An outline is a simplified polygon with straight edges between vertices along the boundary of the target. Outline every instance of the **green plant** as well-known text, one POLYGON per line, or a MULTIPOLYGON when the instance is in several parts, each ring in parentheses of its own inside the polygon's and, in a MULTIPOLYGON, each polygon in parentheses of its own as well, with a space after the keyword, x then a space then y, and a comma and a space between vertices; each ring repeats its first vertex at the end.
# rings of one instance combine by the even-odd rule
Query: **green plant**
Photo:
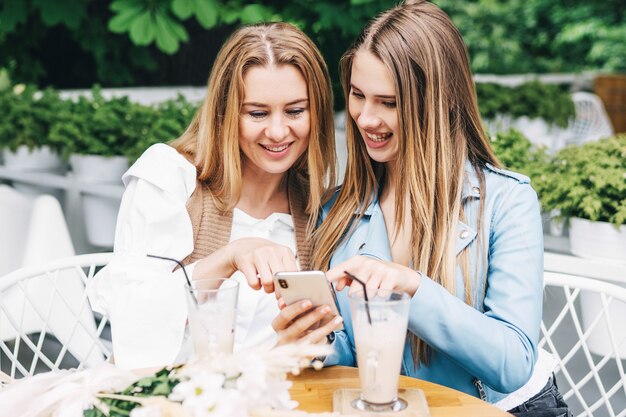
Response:
POLYGON ((180 366, 172 368, 164 368, 155 373, 153 376, 147 376, 132 384, 117 394, 126 398, 121 399, 119 398, 100 398, 101 404, 108 408, 109 412, 107 415, 100 408, 96 407, 89 408, 83 411, 83 417, 127 417, 132 410, 141 405, 137 402, 129 401, 129 398, 138 397, 148 398, 149 397, 160 396, 164 398, 171 394, 174 387, 181 382, 180 378, 176 377, 175 372, 180 366))
POLYGON ((127 97, 105 100, 98 87, 94 87, 91 98, 81 97, 75 102, 69 102, 69 108, 67 112, 60 115, 51 128, 50 136, 55 139, 66 138, 71 144, 69 151, 80 154, 92 154, 104 156, 122 155, 126 149, 134 144, 147 129, 146 127, 152 120, 145 120, 147 115, 136 110, 139 105, 130 102, 127 97), (139 123, 136 117, 139 112, 139 123))
MULTIPOLYGON (((124 155, 128 157, 131 162, 135 160, 150 146, 156 143, 165 142, 175 139, 181 135, 190 123, 193 116, 197 110, 198 105, 188 101, 180 94, 176 99, 168 100, 151 107, 145 107, 144 111, 154 113, 152 121, 147 128, 146 134, 141 136, 136 143, 125 150, 124 155)), ((151 117, 146 117, 147 121, 151 117)))
POLYGON ((476 87, 479 107, 482 116, 487 119, 493 119, 500 115, 509 115, 514 118, 525 116, 531 118, 542 118, 549 124, 553 124, 562 127, 566 127, 571 119, 575 114, 575 108, 570 93, 557 85, 543 84, 534 80, 515 87, 508 87, 491 83, 478 83, 476 87))
POLYGON ((74 101, 68 101, 62 112, 58 112, 50 130, 50 139, 56 141, 64 141, 69 144, 66 149, 66 153, 91 154, 105 156, 126 155, 132 163, 151 144, 172 140, 181 135, 189 123, 196 109, 195 105, 187 101, 181 96, 154 106, 148 106, 132 102, 126 97, 104 98, 99 87, 93 87, 91 97, 81 97, 74 101))
POLYGON ((538 181, 542 180, 542 176, 546 169, 549 163, 549 157, 545 148, 533 145, 528 138, 518 131, 514 129, 510 129, 509 131, 496 133, 490 137, 492 147, 496 155, 505 168, 521 173, 530 177, 533 184, 538 181))
MULTIPOLYGON (((207 46, 221 44, 234 25, 272 20, 281 20, 295 23, 311 36, 325 56, 335 79, 338 59, 369 19, 399 2, 395 0, 256 0, 111 0, 97 1, 55 0, 0 0, 0 66, 6 67, 16 82, 47 83, 65 87, 85 87, 97 82, 111 86, 149 83, 153 85, 200 84, 206 80, 206 73, 180 80, 174 68, 190 65, 209 69, 215 50, 207 51, 207 46), (73 66, 55 67, 60 55, 67 56, 73 66)), ((587 70, 621 72, 626 71, 626 11, 621 0, 585 1, 512 0, 506 1, 484 0, 434 0, 454 21, 468 46, 473 71, 481 73, 576 72, 587 70)))
POLYGON ((610 222, 616 226, 626 223, 626 133, 594 142, 590 142, 580 146, 571 145, 559 151, 554 157, 550 166, 544 174, 544 178, 536 186, 545 210, 558 209, 562 218, 579 217, 594 221, 610 222))
POLYGON ((50 137, 50 129, 56 120, 59 112, 63 113, 67 106, 65 102, 61 100, 57 92, 52 89, 46 89, 40 93, 34 86, 26 86, 19 84, 10 89, 6 89, 0 92, 0 133, 0 147, 15 151, 21 146, 26 146, 31 150, 44 146, 48 146, 54 151, 60 153, 67 147, 68 143, 66 139, 61 137, 50 137))

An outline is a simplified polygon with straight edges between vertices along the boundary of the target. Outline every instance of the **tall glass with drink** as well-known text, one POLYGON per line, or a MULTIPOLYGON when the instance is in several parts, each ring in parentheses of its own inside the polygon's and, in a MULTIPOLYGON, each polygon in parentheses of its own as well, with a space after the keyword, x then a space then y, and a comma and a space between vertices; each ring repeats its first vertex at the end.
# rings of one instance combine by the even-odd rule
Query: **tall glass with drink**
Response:
POLYGON ((210 278, 191 281, 192 287, 187 286, 188 314, 189 323, 195 354, 200 356, 205 355, 229 354, 233 351, 235 323, 239 285, 237 281, 226 278, 210 278))
POLYGON ((368 290, 366 295, 364 290, 350 295, 352 319, 361 387, 360 397, 351 404, 356 408, 365 411, 398 411, 407 407, 406 402, 398 398, 398 384, 407 330, 410 298, 407 294, 385 290, 368 290))

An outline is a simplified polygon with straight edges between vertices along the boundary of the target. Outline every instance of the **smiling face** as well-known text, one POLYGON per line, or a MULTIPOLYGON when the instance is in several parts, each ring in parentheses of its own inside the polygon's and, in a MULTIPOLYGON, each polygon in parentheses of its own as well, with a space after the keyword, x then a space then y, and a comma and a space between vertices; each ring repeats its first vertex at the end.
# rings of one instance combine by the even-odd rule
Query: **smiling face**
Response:
POLYGON ((279 66, 255 66, 247 70, 243 78, 244 84, 244 93, 243 104, 239 118, 239 145, 242 152, 242 163, 244 171, 254 171, 257 175, 270 174, 284 174, 305 152, 308 146, 310 130, 310 116, 308 95, 306 82, 299 70, 290 64, 279 66))
POLYGON ((399 142, 399 134, 398 117, 396 107, 396 94, 394 82, 388 70, 382 62, 370 52, 362 49, 355 54, 352 66, 350 85, 349 110, 351 116, 357 124, 361 135, 365 143, 369 156, 377 162, 384 163, 395 160, 398 156, 399 142))

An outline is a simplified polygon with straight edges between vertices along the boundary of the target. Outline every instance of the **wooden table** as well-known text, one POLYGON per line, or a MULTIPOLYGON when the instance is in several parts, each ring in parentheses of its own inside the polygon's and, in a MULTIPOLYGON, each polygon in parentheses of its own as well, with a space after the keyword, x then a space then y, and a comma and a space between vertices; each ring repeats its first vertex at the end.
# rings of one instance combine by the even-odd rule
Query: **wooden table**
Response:
MULTIPOLYGON (((305 369, 300 376, 292 376, 288 378, 294 382, 290 391, 292 399, 300 402, 298 409, 309 412, 328 412, 333 410, 333 392, 340 388, 359 388, 360 384, 357 368, 334 366, 317 371, 310 369, 305 369)), ((511 415, 477 398, 453 389, 444 386, 404 376, 400 376, 399 388, 418 388, 424 391, 432 417, 511 417, 511 415)))

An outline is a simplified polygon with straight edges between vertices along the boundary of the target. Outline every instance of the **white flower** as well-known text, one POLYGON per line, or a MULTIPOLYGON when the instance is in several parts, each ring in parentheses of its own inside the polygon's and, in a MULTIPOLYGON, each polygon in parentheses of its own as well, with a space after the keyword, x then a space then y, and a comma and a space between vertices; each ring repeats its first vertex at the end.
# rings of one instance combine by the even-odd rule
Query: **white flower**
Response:
POLYGON ((144 406, 134 408, 130 413, 130 417, 162 417, 161 407, 157 405, 150 405, 144 406))
POLYGON ((26 88, 25 84, 16 84, 13 88, 13 92, 15 95, 19 95, 24 92, 26 88))
POLYGON ((12 381, 0 391, 0 409, 4 415, 23 415, 36 409, 43 412, 36 414, 57 417, 82 417, 82 410, 95 405, 106 413, 108 408, 104 402, 111 399, 140 403, 131 413, 129 417, 247 417, 256 410, 286 410, 295 408, 298 404, 290 399, 289 390, 292 382, 285 380, 286 373, 306 363, 310 363, 310 358, 329 353, 327 346, 299 344, 276 347, 266 352, 260 349, 238 352, 234 354, 194 360, 183 366, 170 371, 167 378, 179 380, 168 398, 161 396, 140 396, 116 394, 137 380, 139 376, 132 372, 120 370, 108 364, 81 371, 56 371, 17 381, 12 381), (27 401, 36 397, 38 401, 27 401))

